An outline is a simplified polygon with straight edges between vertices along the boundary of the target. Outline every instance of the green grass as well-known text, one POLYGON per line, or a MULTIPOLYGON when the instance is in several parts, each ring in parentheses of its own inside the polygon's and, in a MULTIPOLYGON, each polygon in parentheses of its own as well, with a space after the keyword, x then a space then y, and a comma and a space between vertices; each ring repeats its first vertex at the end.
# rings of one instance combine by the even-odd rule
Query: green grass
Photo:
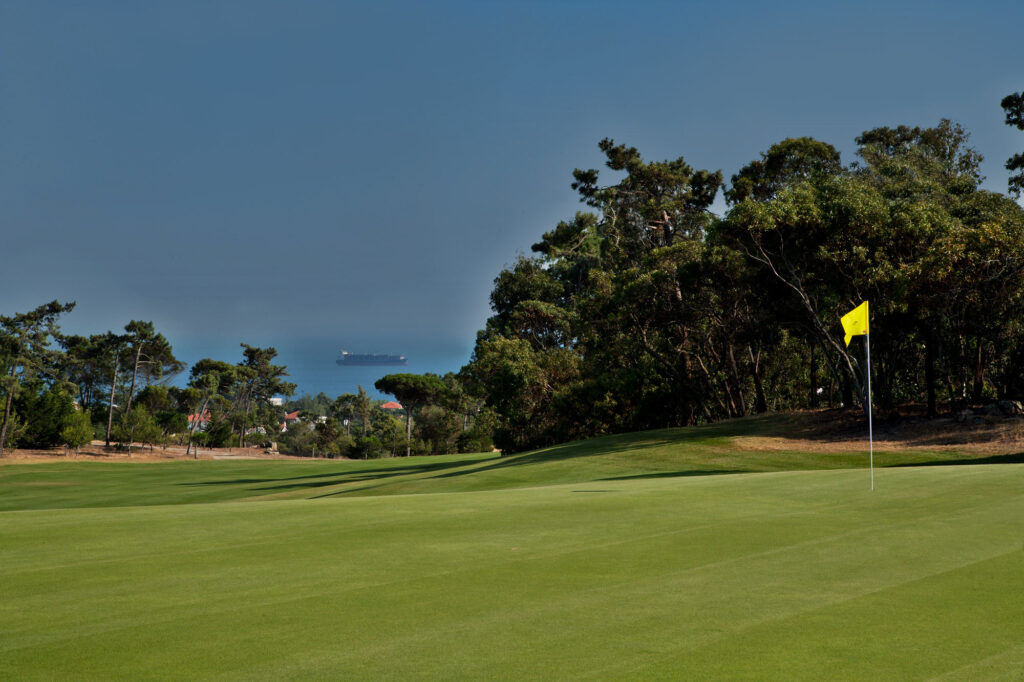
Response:
MULTIPOLYGON (((166 461, 141 465, 136 462, 103 463, 67 461, 0 466, 0 510, 183 504, 228 501, 248 501, 480 491, 586 482, 722 474, 867 467, 867 452, 762 451, 745 449, 736 441, 736 436, 781 434, 799 426, 790 416, 739 419, 706 426, 618 435, 561 445, 512 456, 483 454, 356 461, 166 461)), ((953 450, 917 451, 911 453, 875 451, 876 468, 939 463, 972 463, 977 457, 953 450)), ((986 461, 1024 462, 1024 455, 1009 453, 986 461)))
POLYGON ((893 467, 876 472, 876 492, 867 491, 867 472, 839 457, 801 453, 742 453, 730 448, 728 426, 715 431, 658 432, 590 441, 519 456, 519 466, 485 455, 372 462, 193 462, 116 465, 81 463, 0 466, 0 563, 0 679, 702 679, 1018 679, 1024 661, 1024 464, 893 467), (737 475, 697 475, 702 472, 759 471, 737 475))

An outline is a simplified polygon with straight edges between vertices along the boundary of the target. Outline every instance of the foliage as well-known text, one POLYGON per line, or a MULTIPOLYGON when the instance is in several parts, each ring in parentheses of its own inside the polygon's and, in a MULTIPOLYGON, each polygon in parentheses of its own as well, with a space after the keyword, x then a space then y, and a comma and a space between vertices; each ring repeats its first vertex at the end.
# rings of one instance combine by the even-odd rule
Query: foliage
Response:
POLYGON ((807 137, 782 140, 735 174, 725 193, 730 211, 720 218, 707 210, 721 184, 721 173, 694 170, 681 160, 646 162, 634 148, 602 140, 608 168, 620 174, 612 184, 601 185, 598 170, 574 171, 573 187, 594 213, 581 212, 543 235, 531 258, 521 257, 496 277, 491 299, 494 314, 479 333, 473 357, 462 373, 469 394, 482 398, 495 417, 494 441, 505 453, 605 433, 707 422, 770 410, 867 402, 859 341, 846 349, 838 318, 864 300, 871 300, 875 402, 886 410, 904 401, 924 400, 936 415, 943 392, 949 408, 991 397, 1024 398, 1024 346, 1013 332, 1024 318, 1024 212, 1011 199, 979 189, 981 157, 960 125, 944 120, 934 127, 875 128, 857 137, 859 161, 844 167, 834 146, 807 137))
MULTIPOLYGON (((406 436, 408 441, 412 440, 411 422, 413 413, 419 408, 432 402, 440 400, 447 390, 445 385, 440 378, 432 374, 418 375, 405 373, 387 375, 375 382, 375 386, 378 390, 394 395, 403 406, 406 412, 406 436)), ((407 445, 406 451, 407 457, 411 452, 411 445, 407 445)))
POLYGON ((60 439, 66 447, 73 448, 77 453, 81 446, 89 444, 93 438, 93 427, 89 414, 83 411, 75 410, 63 419, 60 435, 60 439))
POLYGON ((330 414, 334 402, 325 394, 322 391, 315 396, 305 393, 299 397, 288 401, 284 403, 283 408, 286 413, 297 411, 309 416, 324 416, 330 414))
POLYGON ((119 442, 127 445, 129 452, 135 442, 151 446, 161 441, 164 432, 155 419, 144 406, 137 406, 122 418, 115 429, 115 436, 119 442))
POLYGON ((381 457, 384 451, 383 445, 379 439, 373 435, 357 437, 352 448, 352 453, 355 458, 366 459, 375 459, 381 457))
MULTIPOLYGON (((1005 112, 1005 123, 1024 131, 1024 91, 1008 95, 1001 101, 1001 105, 1005 112)), ((1008 188, 1011 195, 1019 197, 1024 189, 1024 152, 1015 154, 1008 159, 1005 166, 1011 173, 1008 182, 1008 188)))
MULTIPOLYGON (((12 414, 14 400, 26 386, 38 387, 37 381, 59 382, 59 353, 50 347, 52 340, 59 337, 58 319, 61 315, 74 309, 75 303, 71 302, 62 304, 55 300, 26 313, 16 313, 10 316, 0 316, 0 393, 3 397, 3 415, 0 427, 0 456, 2 456, 8 432, 12 430, 16 415, 12 414)), ((31 426, 34 417, 28 414, 21 414, 19 421, 28 428, 38 428, 31 426)), ((46 425, 45 430, 50 431, 53 425, 46 425)))

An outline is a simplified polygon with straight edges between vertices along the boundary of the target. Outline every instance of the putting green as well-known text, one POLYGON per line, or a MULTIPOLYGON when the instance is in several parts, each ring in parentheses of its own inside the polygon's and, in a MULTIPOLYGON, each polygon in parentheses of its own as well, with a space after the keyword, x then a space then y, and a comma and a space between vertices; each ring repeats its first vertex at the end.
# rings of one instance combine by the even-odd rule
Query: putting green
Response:
MULTIPOLYGON (((864 470, 803 471, 716 476, 625 474, 533 487, 420 494, 184 504, 162 504, 9 511, 0 515, 0 679, 302 679, 427 678, 664 679, 697 678, 834 679, 1013 678, 1024 666, 1024 464, 890 468, 877 475, 878 489, 869 493, 864 470)), ((163 473, 165 490, 228 489, 253 497, 252 484, 172 487, 175 469, 156 464, 134 466, 163 473)), ((283 479, 278 461, 249 464, 254 479, 283 479)), ((181 473, 187 485, 201 480, 181 473)))

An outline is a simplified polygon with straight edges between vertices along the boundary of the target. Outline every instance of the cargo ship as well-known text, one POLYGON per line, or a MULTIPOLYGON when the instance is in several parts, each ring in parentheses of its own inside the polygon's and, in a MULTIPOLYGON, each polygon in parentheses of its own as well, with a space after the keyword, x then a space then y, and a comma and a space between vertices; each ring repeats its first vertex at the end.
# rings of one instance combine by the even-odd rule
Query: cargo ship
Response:
POLYGON ((340 366, 346 366, 397 365, 408 365, 407 359, 404 355, 390 354, 364 354, 350 353, 342 349, 336 363, 340 366))

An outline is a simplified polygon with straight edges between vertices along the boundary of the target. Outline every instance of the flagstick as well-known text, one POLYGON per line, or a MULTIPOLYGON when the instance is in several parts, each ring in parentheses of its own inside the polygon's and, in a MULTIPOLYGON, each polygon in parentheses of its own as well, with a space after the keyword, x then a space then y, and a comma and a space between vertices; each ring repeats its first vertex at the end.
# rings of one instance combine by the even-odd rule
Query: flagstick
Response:
POLYGON ((865 334, 866 348, 866 364, 867 386, 867 396, 869 427, 869 456, 870 478, 870 489, 874 491, 873 466, 873 444, 872 421, 871 393, 870 358, 870 334, 865 334))

